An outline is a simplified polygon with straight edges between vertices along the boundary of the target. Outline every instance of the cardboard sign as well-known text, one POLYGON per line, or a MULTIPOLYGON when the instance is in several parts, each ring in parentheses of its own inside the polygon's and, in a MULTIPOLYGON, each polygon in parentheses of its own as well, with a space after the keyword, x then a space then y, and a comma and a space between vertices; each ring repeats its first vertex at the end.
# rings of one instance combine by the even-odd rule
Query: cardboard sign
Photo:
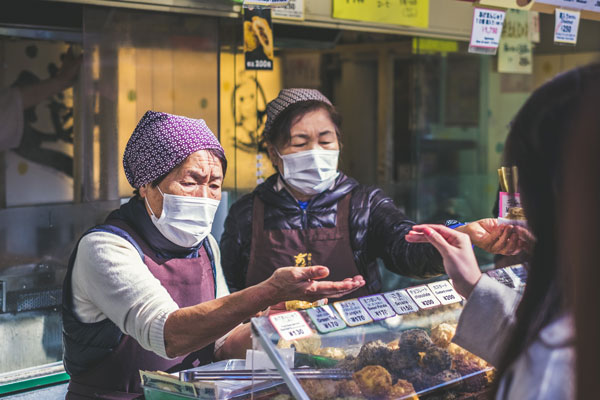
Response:
POLYGON ((289 0, 288 4, 282 7, 277 7, 272 9, 272 17, 275 18, 293 20, 305 20, 304 9, 304 0, 289 0))
POLYGON ((396 0, 333 0, 333 18, 390 24, 427 28, 429 23, 429 0, 404 0, 400 1, 396 0))
POLYGON ((556 8, 555 11, 555 21, 554 42, 557 43, 575 45, 577 42, 577 38, 580 16, 580 12, 556 8))
POLYGON ((273 45, 273 36, 271 18, 271 10, 262 8, 244 8, 243 29, 245 61, 245 66, 247 70, 273 70, 273 65, 274 52, 273 45))
POLYGON ((368 323, 373 322, 373 320, 357 299, 353 299, 334 303, 334 307, 345 321, 347 325, 352 326, 356 326, 368 323))
POLYGON ((426 285, 422 285, 416 287, 408 288, 407 292, 413 299, 421 309, 425 309, 430 308, 437 306, 441 304, 440 302, 426 285))
POLYGON ((401 315, 410 313, 418 311, 418 307, 405 290, 397 290, 392 292, 384 293, 384 296, 389 303, 397 314, 401 315))
POLYGON ((373 320, 377 321, 380 320, 395 316, 396 314, 393 309, 388 303, 382 295, 378 294, 359 298, 360 303, 363 305, 373 320))
POLYGON ((474 8, 472 32, 469 48, 469 52, 473 53, 488 54, 495 55, 499 44, 506 12, 504 11, 480 8, 474 8))
POLYGON ((282 339, 287 340, 295 340, 312 336, 313 332, 304 319, 298 311, 290 311, 269 316, 269 320, 282 339))
POLYGON ((331 307, 330 305, 324 305, 326 306, 312 308, 305 310, 317 328, 319 332, 326 333, 342 329, 346 327, 346 325, 344 322, 331 307))

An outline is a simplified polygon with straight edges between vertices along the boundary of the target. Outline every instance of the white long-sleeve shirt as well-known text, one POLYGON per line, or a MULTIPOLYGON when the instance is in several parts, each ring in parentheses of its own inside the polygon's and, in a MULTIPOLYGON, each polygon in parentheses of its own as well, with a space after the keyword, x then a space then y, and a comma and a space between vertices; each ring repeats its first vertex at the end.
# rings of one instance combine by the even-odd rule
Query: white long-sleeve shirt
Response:
POLYGON ((22 97, 20 90, 14 87, 9 88, 0 89, 0 151, 5 151, 19 146, 23 133, 24 123, 22 97))
MULTIPOLYGON (((107 232, 94 232, 83 237, 79 244, 72 274, 73 312, 80 321, 86 323, 95 323, 108 318, 120 328, 122 332, 134 338, 144 349, 152 351, 167 359, 164 340, 164 326, 168 316, 179 308, 167 291, 153 275, 144 263, 135 247, 123 237, 107 232)), ((217 298, 230 294, 221 267, 219 248, 214 238, 209 235, 209 242, 215 259, 216 273, 216 286, 217 298)))

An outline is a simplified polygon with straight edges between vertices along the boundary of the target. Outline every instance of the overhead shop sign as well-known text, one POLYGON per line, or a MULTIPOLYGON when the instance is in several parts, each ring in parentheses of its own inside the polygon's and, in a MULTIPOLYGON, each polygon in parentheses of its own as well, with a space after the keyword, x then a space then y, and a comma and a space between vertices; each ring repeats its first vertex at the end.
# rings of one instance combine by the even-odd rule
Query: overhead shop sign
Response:
POLYGON ((416 27, 427 28, 429 24, 429 0, 333 0, 333 18, 360 21, 382 23, 416 27))
POLYGON ((583 10, 598 12, 600 12, 600 0, 537 0, 537 3, 541 3, 551 5, 558 7, 564 7, 568 9, 583 10))
POLYGON ((272 70, 274 54, 273 45, 273 34, 271 20, 271 10, 259 8, 244 8, 243 30, 245 61, 245 66, 247 70, 272 70))
POLYGON ((474 53, 494 55, 496 54, 499 44, 506 12, 505 11, 481 8, 474 8, 472 32, 469 48, 469 53, 474 53))

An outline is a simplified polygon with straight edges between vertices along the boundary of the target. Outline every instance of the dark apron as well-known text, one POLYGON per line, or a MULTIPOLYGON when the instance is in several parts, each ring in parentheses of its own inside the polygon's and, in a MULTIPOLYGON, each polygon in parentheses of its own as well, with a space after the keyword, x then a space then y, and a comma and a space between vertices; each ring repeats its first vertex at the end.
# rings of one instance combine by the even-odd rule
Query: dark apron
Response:
MULTIPOLYGON (((325 280, 340 281, 360 274, 356 265, 350 242, 349 225, 349 206, 351 193, 339 200, 336 221, 336 226, 328 228, 324 227, 318 228, 279 230, 264 230, 264 203, 256 194, 253 199, 252 238, 250 257, 246 278, 246 287, 259 283, 269 278, 277 268, 289 266, 299 266, 322 265, 329 268, 330 274, 325 280)), ((340 299, 360 297, 369 294, 365 286, 340 299)), ((329 301, 339 301, 340 297, 329 301)))
MULTIPOLYGON (((143 398, 139 370, 160 371, 176 371, 193 367, 211 362, 213 358, 214 345, 210 345, 185 357, 168 360, 142 348, 132 336, 124 335, 118 347, 91 369, 71 378, 66 399, 70 400, 87 399, 103 399, 110 400, 143 398)), ((211 263, 204 246, 200 249, 198 258, 162 260, 158 258, 145 242, 134 230, 121 220, 111 220, 106 223, 116 226, 130 234, 143 251, 145 263, 149 270, 161 283, 180 307, 191 306, 215 299, 215 281, 211 263)))

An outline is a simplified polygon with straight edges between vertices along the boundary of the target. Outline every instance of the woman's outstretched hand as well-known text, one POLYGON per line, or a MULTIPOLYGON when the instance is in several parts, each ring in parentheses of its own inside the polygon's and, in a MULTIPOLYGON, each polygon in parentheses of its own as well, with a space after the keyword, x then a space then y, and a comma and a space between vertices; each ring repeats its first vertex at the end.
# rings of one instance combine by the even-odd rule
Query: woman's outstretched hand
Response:
POLYGON ((421 243, 426 241, 432 244, 441 254, 446 272, 452 280, 455 288, 463 297, 468 298, 482 275, 472 249, 471 241, 468 235, 446 227, 442 225, 415 225, 406 237, 407 242, 421 243))

